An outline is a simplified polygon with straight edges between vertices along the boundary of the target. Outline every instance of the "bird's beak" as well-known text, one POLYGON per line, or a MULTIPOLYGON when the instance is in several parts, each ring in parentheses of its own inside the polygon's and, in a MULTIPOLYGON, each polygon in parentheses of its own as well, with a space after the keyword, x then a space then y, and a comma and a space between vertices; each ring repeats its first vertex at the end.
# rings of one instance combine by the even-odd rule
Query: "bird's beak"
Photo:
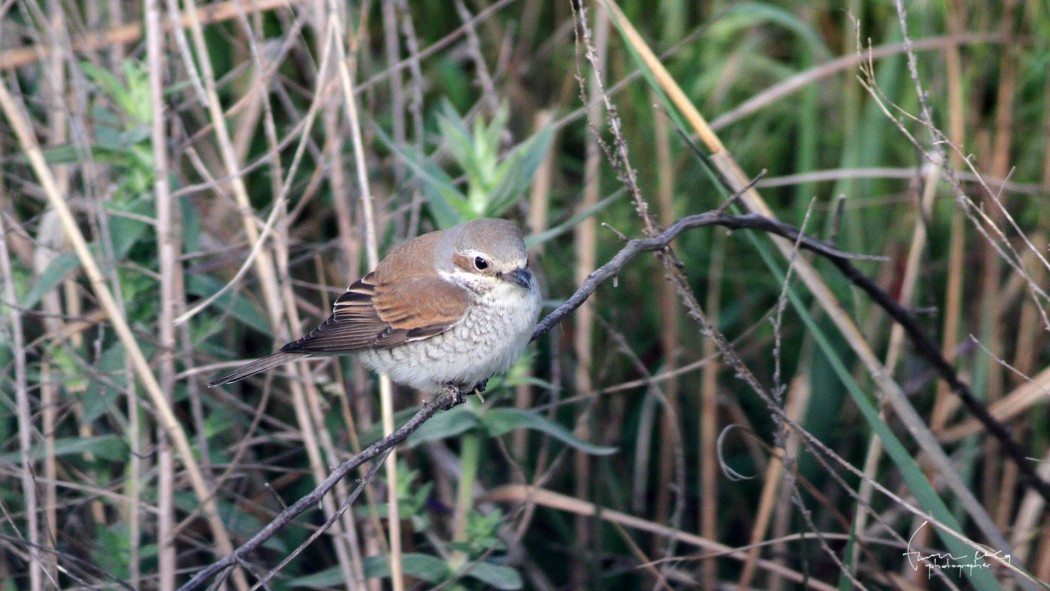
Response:
POLYGON ((519 268, 509 273, 504 273, 501 277, 505 280, 515 284, 525 289, 530 289, 532 278, 531 272, 527 269, 519 268))

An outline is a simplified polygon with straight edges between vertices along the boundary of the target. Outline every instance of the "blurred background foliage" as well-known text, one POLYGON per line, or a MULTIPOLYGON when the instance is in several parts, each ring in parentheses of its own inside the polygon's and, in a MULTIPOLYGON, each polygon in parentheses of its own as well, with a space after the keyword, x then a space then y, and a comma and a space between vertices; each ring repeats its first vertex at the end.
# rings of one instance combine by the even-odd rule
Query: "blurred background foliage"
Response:
MULTIPOLYGON (((374 234, 380 254, 414 235, 480 217, 506 217, 522 224, 550 311, 647 225, 623 180, 628 166, 657 225, 716 208, 728 194, 672 122, 678 120, 599 4, 525 0, 434 2, 235 2, 163 4, 159 56, 147 55, 146 3, 29 0, 0 6, 0 81, 15 98, 134 338, 153 365, 236 547, 314 486, 327 470, 381 436, 376 381, 352 359, 319 361, 219 389, 206 389, 207 378, 241 360, 265 354, 323 320, 343 288, 368 270, 368 238, 374 234), (611 127, 601 97, 606 90, 618 124, 611 127), (151 75, 163 81, 161 102, 150 92, 151 75), (172 318, 207 302, 176 327, 172 318)), ((427 588, 444 583, 455 589, 684 588, 1008 588, 1014 580, 999 568, 933 574, 901 557, 923 520, 852 473, 816 461, 778 422, 690 318, 656 257, 641 256, 600 289, 580 311, 532 346, 508 375, 493 380, 485 397, 435 417, 401 450, 397 480, 402 556, 392 561, 383 472, 325 535, 307 540, 358 483, 350 482, 249 556, 253 577, 279 567, 267 588, 427 588)), ((1050 7, 1044 2, 906 2, 908 31, 934 122, 956 148, 947 152, 964 191, 1005 234, 998 242, 962 213, 957 193, 862 87, 858 41, 874 49, 873 76, 893 116, 930 151, 897 12, 892 2, 624 2, 619 5, 743 169, 779 218, 847 251, 885 257, 856 265, 907 307, 1046 476, 1050 428, 1046 406, 1046 251, 1050 184, 1050 7)), ((0 284, 0 589, 171 588, 220 556, 181 458, 171 461, 171 440, 81 262, 6 109, 0 125, 0 284)), ((1050 521, 1044 503, 874 305, 824 261, 813 262, 953 462, 956 472, 1010 548, 998 548, 933 469, 811 293, 791 280, 798 305, 778 313, 787 263, 764 261, 766 236, 701 228, 684 233, 672 244, 693 295, 765 387, 778 393, 799 425, 875 482, 931 513, 912 477, 939 495, 966 536, 1012 555, 1035 579, 1050 580, 1050 521), (879 453, 877 442, 895 433, 919 467, 879 453), (873 428, 847 393, 852 386, 883 412, 873 428)), ((418 408, 419 394, 397 391, 399 421, 418 408)), ((917 539, 933 553, 945 545, 929 535, 917 539)))

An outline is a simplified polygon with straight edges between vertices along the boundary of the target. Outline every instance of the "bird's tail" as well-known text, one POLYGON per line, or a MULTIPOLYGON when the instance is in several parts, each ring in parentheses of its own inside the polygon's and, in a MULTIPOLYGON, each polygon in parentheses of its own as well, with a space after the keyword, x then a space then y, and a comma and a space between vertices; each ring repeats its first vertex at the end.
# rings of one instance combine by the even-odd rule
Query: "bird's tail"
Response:
POLYGON ((278 352, 265 357, 261 358, 246 364, 231 372, 221 376, 209 382, 209 387, 227 384, 239 381, 257 373, 263 372, 291 361, 305 357, 301 354, 278 352))

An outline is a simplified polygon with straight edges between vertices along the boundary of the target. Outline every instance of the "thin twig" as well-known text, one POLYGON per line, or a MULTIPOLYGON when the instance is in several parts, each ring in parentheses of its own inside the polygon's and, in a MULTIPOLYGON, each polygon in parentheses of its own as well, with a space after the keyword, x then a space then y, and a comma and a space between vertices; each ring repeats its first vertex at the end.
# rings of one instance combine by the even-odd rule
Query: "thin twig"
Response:
MULTIPOLYGON (((258 0, 251 3, 229 1, 195 9, 196 18, 207 24, 217 23, 236 18, 238 10, 265 12, 288 7, 303 0, 258 0)), ((140 21, 117 26, 97 33, 89 32, 75 42, 72 48, 73 52, 83 52, 128 43, 137 42, 142 36, 143 26, 140 21)), ((32 64, 47 57, 56 50, 53 46, 36 44, 32 46, 15 48, 0 53, 0 71, 32 64)), ((174 22, 164 26, 165 30, 171 30, 176 26, 184 28, 188 25, 191 15, 182 12, 174 22)))
POLYGON ((200 588, 207 580, 246 559, 247 555, 265 542, 299 515, 316 505, 338 482, 351 471, 402 442, 438 411, 448 409, 463 401, 463 394, 457 388, 449 386, 434 399, 424 402, 421 408, 409 421, 386 437, 370 446, 357 455, 341 464, 309 494, 301 498, 282 512, 250 539, 224 558, 215 562, 201 570, 178 591, 189 591, 200 588))
POLYGON ((21 310, 14 306, 17 302, 14 276, 7 246, 8 235, 3 221, 0 219, 0 280, 3 284, 3 307, 10 308, 10 313, 4 313, 6 326, 0 326, 0 334, 7 332, 14 359, 21 484, 25 509, 26 529, 28 536, 30 588, 34 591, 43 590, 43 554, 37 549, 40 544, 40 533, 38 509, 38 501, 32 456, 33 445, 32 440, 33 427, 29 391, 27 384, 27 360, 21 310))
MULTIPOLYGON (((793 226, 755 214, 737 215, 719 215, 713 212, 688 216, 675 222, 653 237, 628 241, 610 261, 587 276, 576 292, 538 324, 532 335, 532 341, 548 332, 576 309, 607 279, 620 273, 626 263, 641 253, 663 250, 681 233, 690 229, 712 226, 720 226, 732 229, 759 229, 794 240, 799 238, 800 234, 793 226)), ((882 260, 878 257, 846 253, 820 240, 803 236, 800 243, 801 247, 834 259, 882 260)))

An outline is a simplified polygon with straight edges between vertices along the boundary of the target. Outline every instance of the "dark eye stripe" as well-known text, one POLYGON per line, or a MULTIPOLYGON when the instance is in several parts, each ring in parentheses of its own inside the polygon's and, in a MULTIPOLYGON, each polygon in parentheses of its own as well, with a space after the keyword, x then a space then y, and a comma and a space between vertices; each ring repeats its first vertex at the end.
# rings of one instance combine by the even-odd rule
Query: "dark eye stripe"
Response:
POLYGON ((453 255, 453 264, 458 268, 465 271, 474 271, 473 257, 459 254, 453 255))

